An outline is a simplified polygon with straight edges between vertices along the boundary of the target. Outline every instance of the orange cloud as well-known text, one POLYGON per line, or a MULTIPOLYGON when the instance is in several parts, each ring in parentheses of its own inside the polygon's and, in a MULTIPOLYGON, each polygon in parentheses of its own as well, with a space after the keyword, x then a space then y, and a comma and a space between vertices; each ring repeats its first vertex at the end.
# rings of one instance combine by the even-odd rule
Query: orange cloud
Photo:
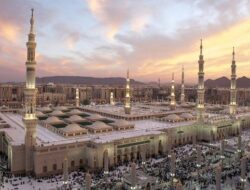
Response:
POLYGON ((115 22, 109 18, 108 19, 108 15, 105 12, 105 5, 109 2, 106 0, 88 0, 89 7, 91 11, 99 20, 105 24, 107 32, 107 37, 111 38, 110 39, 114 37, 114 35, 118 32, 120 25, 118 22, 115 22))
MULTIPOLYGON (((203 38, 203 51, 205 62, 205 78, 214 78, 224 76, 230 77, 230 66, 232 58, 232 47, 235 46, 236 55, 237 71, 237 76, 249 76, 249 71, 243 68, 249 67, 250 58, 249 54, 250 50, 250 43, 249 45, 250 37, 250 19, 247 19, 236 24, 226 29, 221 32, 203 38), (244 57, 245 60, 241 61, 241 57, 244 57)), ((178 53, 170 57, 164 59, 158 60, 146 60, 140 67, 136 75, 140 77, 153 76, 161 75, 161 77, 166 79, 170 81, 171 77, 170 75, 166 77, 166 74, 172 72, 181 73, 181 65, 184 64, 186 73, 185 77, 191 79, 192 82, 196 82, 198 67, 199 44, 200 42, 197 37, 197 42, 190 46, 192 47, 187 47, 187 51, 183 53, 178 53)), ((180 81, 180 76, 176 76, 180 81)))
POLYGON ((140 32, 148 22, 149 18, 148 9, 150 8, 146 7, 143 7, 143 6, 138 9, 134 3, 133 1, 128 1, 124 3, 114 0, 87 0, 89 8, 93 15, 104 25, 106 32, 107 37, 111 39, 115 36, 124 25, 129 25, 134 32, 140 32))
POLYGON ((10 23, 3 21, 0 20, 0 36, 5 39, 11 42, 15 42, 19 39, 19 35, 20 29, 19 27, 10 23))

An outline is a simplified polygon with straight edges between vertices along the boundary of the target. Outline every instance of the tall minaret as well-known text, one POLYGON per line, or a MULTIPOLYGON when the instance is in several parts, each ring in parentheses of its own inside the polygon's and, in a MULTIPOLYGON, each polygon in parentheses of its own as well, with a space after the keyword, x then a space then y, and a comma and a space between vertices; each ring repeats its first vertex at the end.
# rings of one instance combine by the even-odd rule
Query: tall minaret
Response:
POLYGON ((204 63, 202 51, 203 47, 202 46, 202 38, 201 40, 200 49, 200 53, 198 62, 199 66, 198 79, 198 86, 197 93, 198 97, 197 104, 197 121, 201 123, 205 122, 204 121, 204 91, 205 93, 204 84, 204 63))
POLYGON ((181 103, 182 105, 185 101, 185 95, 184 82, 184 68, 182 65, 182 75, 181 88, 181 101, 180 99, 181 103))
POLYGON ((26 173, 31 173, 33 170, 34 166, 33 155, 34 147, 36 143, 36 126, 37 122, 36 111, 36 95, 35 72, 36 67, 35 54, 35 50, 36 46, 34 28, 34 24, 33 9, 31 9, 32 12, 30 22, 31 26, 30 28, 30 32, 28 35, 28 42, 26 43, 27 49, 26 73, 26 86, 24 91, 25 99, 25 113, 23 117, 23 121, 25 125, 25 169, 26 173))
POLYGON ((63 184, 65 188, 66 189, 67 189, 69 177, 68 164, 68 160, 67 155, 64 159, 63 166, 63 184))
POLYGON ((170 108, 171 110, 175 110, 176 106, 175 96, 175 92, 174 79, 174 73, 172 73, 172 77, 171 88, 171 95, 170 108))
POLYGON ((80 106, 79 97, 79 90, 80 89, 76 88, 76 95, 75 99, 76 103, 75 101, 76 105, 76 107, 79 107, 80 106))
POLYGON ((125 101, 125 105, 124 110, 125 108, 125 114, 129 114, 131 113, 131 109, 130 94, 130 81, 129 74, 129 70, 127 70, 126 86, 126 88, 125 101))
POLYGON ((230 115, 234 116, 236 113, 237 106, 236 99, 236 92, 237 94, 236 85, 236 69, 235 56, 235 52, 233 47, 233 51, 232 55, 233 57, 231 67, 231 81, 230 98, 230 115))
POLYGON ((110 92, 110 105, 115 105, 114 99, 114 95, 113 92, 110 92))

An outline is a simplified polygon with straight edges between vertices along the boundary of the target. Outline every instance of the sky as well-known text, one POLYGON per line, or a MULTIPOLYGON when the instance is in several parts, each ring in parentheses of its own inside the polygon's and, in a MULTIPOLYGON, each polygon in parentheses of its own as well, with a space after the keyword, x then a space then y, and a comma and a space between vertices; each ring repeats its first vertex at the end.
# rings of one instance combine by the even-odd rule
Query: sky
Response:
POLYGON ((185 69, 185 82, 190 83, 197 83, 199 47, 201 37, 203 41, 203 51, 205 63, 205 79, 214 79, 223 76, 230 77, 230 69, 233 45, 235 47, 237 70, 237 77, 245 76, 250 77, 250 10, 250 0, 185 0, 179 1, 171 0, 50 0, 0 0, 0 82, 15 81, 25 81, 26 43, 30 25, 29 22, 31 13, 30 9, 34 7, 35 28, 37 45, 36 52, 37 69, 35 74, 39 77, 64 75, 71 76, 114 77, 125 77, 129 67, 131 78, 146 82, 153 81, 170 82, 172 73, 175 72, 175 81, 180 82, 182 64, 185 69))

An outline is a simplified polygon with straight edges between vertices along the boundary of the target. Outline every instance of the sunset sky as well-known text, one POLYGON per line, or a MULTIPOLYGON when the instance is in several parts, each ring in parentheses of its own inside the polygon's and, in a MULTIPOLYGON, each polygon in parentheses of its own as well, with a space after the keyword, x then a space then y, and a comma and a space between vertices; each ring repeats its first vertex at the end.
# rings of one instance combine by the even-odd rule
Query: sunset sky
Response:
POLYGON ((182 64, 185 68, 186 82, 193 83, 197 81, 199 46, 200 38, 203 38, 205 66, 205 79, 225 76, 230 77, 230 66, 232 58, 232 47, 235 45, 237 69, 237 75, 250 77, 250 0, 184 0, 180 1, 172 0, 0 0, 0 82, 25 80, 26 43, 29 30, 30 9, 34 8, 37 49, 37 77, 62 75, 104 77, 126 76, 126 68, 130 68, 131 78, 141 81, 157 81, 160 77, 162 82, 170 82, 172 72, 175 72, 176 82, 180 81, 182 64))

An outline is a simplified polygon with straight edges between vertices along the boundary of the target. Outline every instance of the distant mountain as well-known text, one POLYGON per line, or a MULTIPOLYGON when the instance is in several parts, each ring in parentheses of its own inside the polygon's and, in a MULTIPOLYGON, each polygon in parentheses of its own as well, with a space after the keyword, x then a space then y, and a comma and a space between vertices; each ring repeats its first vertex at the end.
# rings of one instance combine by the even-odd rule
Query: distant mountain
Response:
MULTIPOLYGON (((93 77, 75 76, 49 76, 51 77, 46 77, 36 78, 36 82, 40 84, 54 83, 57 84, 78 84, 95 85, 124 85, 126 81, 126 79, 125 78, 117 77, 101 78, 93 77)), ((131 84, 139 85, 140 84, 145 84, 136 80, 132 79, 130 80, 131 84)))
MULTIPOLYGON (((210 79, 209 79, 205 81, 205 86, 211 88, 219 87, 223 87, 230 88, 230 79, 229 79, 226 77, 222 77, 214 80, 210 79)), ((240 88, 250 88, 250 78, 248 78, 244 76, 242 77, 237 79, 237 87, 240 88)))

